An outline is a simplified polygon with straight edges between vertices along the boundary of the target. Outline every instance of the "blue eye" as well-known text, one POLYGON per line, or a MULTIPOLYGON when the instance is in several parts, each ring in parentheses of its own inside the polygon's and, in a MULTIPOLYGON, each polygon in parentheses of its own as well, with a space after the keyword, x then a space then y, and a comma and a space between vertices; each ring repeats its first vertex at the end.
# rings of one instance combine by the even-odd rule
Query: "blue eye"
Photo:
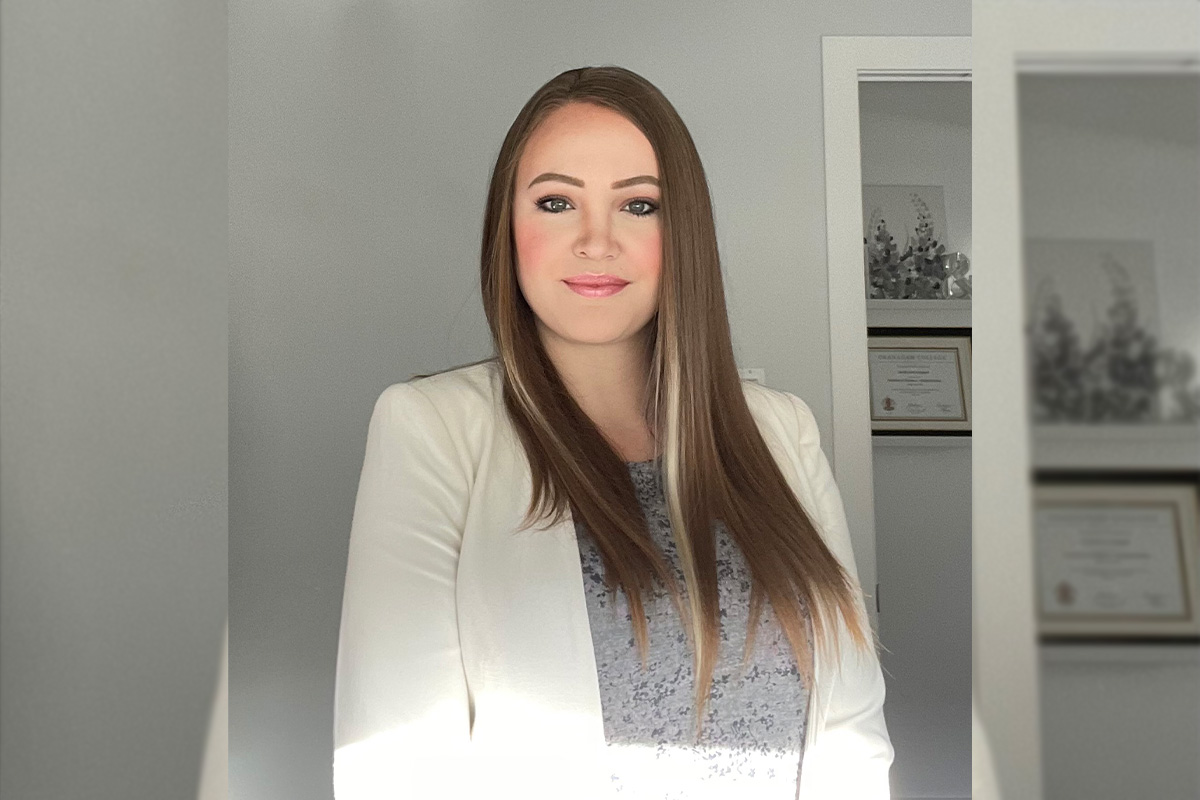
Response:
POLYGON ((646 207, 646 210, 642 212, 633 211, 634 216, 641 217, 645 217, 650 216, 656 213, 658 209, 657 205, 651 201, 644 199, 637 199, 629 202, 628 206, 639 205, 646 207))
POLYGON ((544 203, 558 203, 560 202, 569 205, 568 201, 560 197, 547 197, 541 199, 536 202, 536 207, 545 212, 555 214, 561 213, 566 209, 554 210, 544 207, 544 203))
MULTIPOLYGON (((536 201, 535 206, 540 210, 547 213, 556 214, 562 213, 570 207, 570 203, 565 198, 557 196, 547 196, 536 201), (562 203, 562 206, 552 205, 562 203)), ((651 200, 645 199, 636 199, 629 202, 625 207, 636 206, 644 210, 630 210, 631 214, 636 217, 648 217, 657 213, 659 206, 651 200)))

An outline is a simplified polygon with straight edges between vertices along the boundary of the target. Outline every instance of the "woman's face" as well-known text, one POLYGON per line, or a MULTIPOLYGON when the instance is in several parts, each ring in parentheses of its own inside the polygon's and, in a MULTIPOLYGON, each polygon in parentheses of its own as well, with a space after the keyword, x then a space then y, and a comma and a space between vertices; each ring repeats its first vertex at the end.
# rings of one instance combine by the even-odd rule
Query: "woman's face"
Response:
POLYGON ((651 144, 635 125, 613 110, 577 102, 556 110, 533 132, 519 161, 513 207, 513 230, 517 259, 518 282, 524 297, 537 316, 540 334, 579 344, 607 344, 637 337, 656 313, 662 255, 661 200, 657 162, 651 144), (609 275, 629 282, 613 295, 591 296, 573 290, 567 281, 591 275, 609 275))

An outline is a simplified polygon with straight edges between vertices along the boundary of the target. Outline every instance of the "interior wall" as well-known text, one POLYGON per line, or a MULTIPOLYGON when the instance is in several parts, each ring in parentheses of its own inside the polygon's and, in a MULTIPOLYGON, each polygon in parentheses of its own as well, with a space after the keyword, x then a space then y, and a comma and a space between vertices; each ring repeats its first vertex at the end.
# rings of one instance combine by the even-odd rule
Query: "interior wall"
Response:
POLYGON ((1025 238, 1110 239, 1148 240, 1152 243, 1162 344, 1191 351, 1200 366, 1200 271, 1196 267, 1196 254, 1200 249, 1200 103, 1198 77, 1024 75, 1019 79, 1018 106, 1021 136, 1022 220, 1025 238))
MULTIPOLYGON (((888 725, 897 753, 891 776, 894 798, 970 798, 971 789, 971 441, 943 440, 943 446, 898 445, 895 438, 876 437, 873 448, 877 573, 880 599, 879 634, 886 651, 880 656, 888 681, 888 725)), ((971 255, 971 84, 967 82, 861 82, 860 87, 860 125, 863 184, 938 185, 944 186, 948 251, 958 250, 971 255)))
POLYGON ((195 798, 215 690, 227 604, 228 293, 226 166, 226 4, 168 0, 153 2, 71 3, 7 0, 0 5, 0 797, 15 800, 131 800, 137 798, 195 798))
POLYGON ((944 190, 947 235, 934 231, 949 252, 959 251, 970 257, 972 253, 971 220, 971 85, 969 81, 945 82, 907 81, 861 81, 860 86, 860 130, 864 184, 903 185, 941 185, 944 190))

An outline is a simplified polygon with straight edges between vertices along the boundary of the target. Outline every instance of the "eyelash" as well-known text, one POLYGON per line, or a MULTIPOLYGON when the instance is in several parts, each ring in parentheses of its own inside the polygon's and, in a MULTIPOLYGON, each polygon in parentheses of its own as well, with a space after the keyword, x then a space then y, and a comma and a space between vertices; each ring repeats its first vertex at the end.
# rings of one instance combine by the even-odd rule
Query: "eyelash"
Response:
MULTIPOLYGON (((659 209, 658 204, 653 201, 646 198, 637 198, 630 201, 628 205, 634 203, 640 203, 649 207, 649 210, 641 214, 630 212, 634 217, 649 217, 654 215, 659 209)), ((563 211, 551 211, 543 206, 542 204, 552 200, 560 200, 569 204, 570 201, 560 196, 546 196, 536 201, 535 205, 541 212, 552 214, 559 214, 563 211)))

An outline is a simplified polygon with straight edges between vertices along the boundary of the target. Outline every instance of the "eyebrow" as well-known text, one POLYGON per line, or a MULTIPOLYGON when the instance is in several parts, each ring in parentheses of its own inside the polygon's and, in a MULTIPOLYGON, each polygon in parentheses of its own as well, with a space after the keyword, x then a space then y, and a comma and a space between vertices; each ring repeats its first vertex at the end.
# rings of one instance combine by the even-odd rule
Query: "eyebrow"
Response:
MULTIPOLYGON (((582 188, 586 184, 580 179, 558 173, 547 172, 538 176, 530 183, 528 188, 540 182, 549 181, 558 181, 574 185, 582 188)), ((611 189, 618 189, 641 183, 647 183, 656 186, 660 186, 658 178, 648 175, 641 175, 613 182, 611 189)))

